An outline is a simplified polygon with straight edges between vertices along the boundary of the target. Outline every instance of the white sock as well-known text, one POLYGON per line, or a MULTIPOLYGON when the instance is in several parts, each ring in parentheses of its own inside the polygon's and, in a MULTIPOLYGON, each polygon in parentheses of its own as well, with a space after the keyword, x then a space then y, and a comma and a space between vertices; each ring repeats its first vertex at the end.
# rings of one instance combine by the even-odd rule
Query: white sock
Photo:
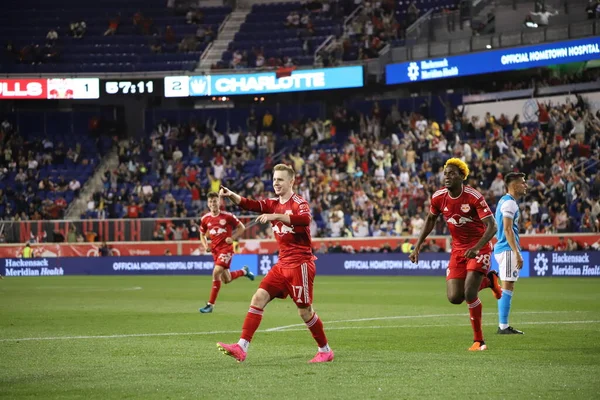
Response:
POLYGON ((245 276, 247 276, 247 270, 246 269, 242 269, 244 277, 245 276))
POLYGON ((499 324, 499 328, 502 329, 507 329, 509 326, 509 324, 499 324))
POLYGON ((238 345, 245 351, 243 352, 247 352, 250 344, 250 342, 244 339, 240 339, 238 342, 238 345))
POLYGON ((331 351, 331 349, 327 343, 324 347, 319 347, 318 350, 320 352, 327 352, 331 351))

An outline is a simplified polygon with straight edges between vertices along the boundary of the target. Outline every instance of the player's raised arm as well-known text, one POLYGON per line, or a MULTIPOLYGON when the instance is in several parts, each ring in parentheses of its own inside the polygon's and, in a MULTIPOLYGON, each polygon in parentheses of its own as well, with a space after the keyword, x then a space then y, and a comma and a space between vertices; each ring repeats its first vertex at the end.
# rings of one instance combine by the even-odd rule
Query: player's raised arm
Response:
POLYGON ((234 203, 240 206, 240 208, 250 211, 263 213, 267 213, 272 211, 270 206, 266 200, 258 201, 254 200, 243 197, 223 186, 222 185, 218 195, 224 198, 226 197, 231 199, 234 203))
POLYGON ((223 186, 221 186, 219 192, 219 197, 224 198, 228 198, 234 203, 238 206, 241 202, 241 196, 227 188, 223 186))
POLYGON ((414 247, 413 251, 410 253, 409 258, 413 263, 418 263, 418 256, 422 245, 425 240, 429 235, 435 226, 438 217, 439 216, 430 212, 427 217, 425 224, 417 242, 414 247))

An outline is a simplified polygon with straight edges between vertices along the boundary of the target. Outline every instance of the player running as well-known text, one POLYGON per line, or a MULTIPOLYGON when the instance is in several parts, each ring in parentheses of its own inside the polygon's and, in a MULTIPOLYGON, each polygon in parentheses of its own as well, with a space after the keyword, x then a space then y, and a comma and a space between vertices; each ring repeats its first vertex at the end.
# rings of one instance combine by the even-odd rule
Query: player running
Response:
POLYGON ((290 296, 298 308, 299 313, 318 345, 318 352, 310 362, 315 363, 334 361, 334 354, 328 344, 322 322, 312 308, 313 292, 313 283, 316 271, 309 227, 312 218, 308 202, 292 191, 295 174, 293 168, 283 164, 277 164, 273 170, 273 187, 277 197, 259 201, 244 198, 224 187, 220 191, 221 197, 228 197, 243 209, 262 213, 256 220, 260 223, 270 222, 279 247, 279 261, 269 272, 261 282, 251 301, 250 307, 243 324, 241 336, 237 344, 217 343, 218 348, 226 354, 241 362, 245 360, 250 343, 261 322, 264 309, 269 302, 275 298, 285 298, 290 296))
POLYGON ((226 284, 244 275, 251 280, 254 280, 254 276, 245 265, 242 270, 231 272, 229 271, 231 260, 233 256, 233 242, 245 232, 245 225, 236 217, 232 214, 228 212, 220 210, 220 199, 218 194, 211 191, 208 195, 208 205, 210 212, 206 214, 201 218, 200 229, 200 239, 205 249, 209 249, 206 236, 208 234, 211 240, 211 244, 210 249, 214 259, 214 263, 212 287, 209 300, 205 307, 198 309, 202 313, 212 313, 221 285, 222 281, 226 284))
POLYGON ((499 323, 498 334, 523 334, 525 333, 510 326, 508 320, 515 283, 518 279, 519 273, 523 266, 523 260, 519 240, 519 222, 520 212, 517 201, 525 195, 527 190, 527 185, 524 173, 508 173, 505 177, 505 183, 507 192, 499 201, 496 211, 496 218, 499 228, 496 236, 498 240, 494 248, 494 255, 498 263, 502 284, 502 296, 498 302, 499 323))
POLYGON ((492 247, 490 242, 497 230, 496 222, 484 198, 477 190, 463 184, 469 174, 469 168, 461 159, 451 158, 446 163, 444 168, 445 188, 435 192, 431 199, 430 212, 419 238, 409 258, 413 263, 417 263, 421 246, 434 227, 438 216, 442 213, 447 223, 452 239, 452 250, 447 273, 447 297, 452 304, 461 304, 465 299, 468 305, 472 328, 474 333, 474 342, 469 351, 487 350, 482 331, 482 306, 477 292, 487 287, 491 287, 498 300, 502 294, 497 275, 494 271, 490 271, 492 247))

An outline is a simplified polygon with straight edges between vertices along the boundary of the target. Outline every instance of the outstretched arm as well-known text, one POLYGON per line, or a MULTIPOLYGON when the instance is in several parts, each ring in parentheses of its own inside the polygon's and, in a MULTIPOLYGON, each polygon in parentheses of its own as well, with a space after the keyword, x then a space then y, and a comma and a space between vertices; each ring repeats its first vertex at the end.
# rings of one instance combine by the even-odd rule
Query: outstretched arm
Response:
POLYGON ((234 204, 238 205, 243 209, 250 211, 263 213, 267 213, 271 212, 271 209, 267 202, 263 201, 258 201, 246 198, 243 197, 223 186, 222 185, 219 192, 219 196, 229 198, 234 204))
POLYGON ((281 214, 263 214, 256 219, 260 223, 265 223, 269 221, 280 221, 287 225, 302 226, 306 226, 310 225, 311 219, 310 214, 297 215, 281 214))

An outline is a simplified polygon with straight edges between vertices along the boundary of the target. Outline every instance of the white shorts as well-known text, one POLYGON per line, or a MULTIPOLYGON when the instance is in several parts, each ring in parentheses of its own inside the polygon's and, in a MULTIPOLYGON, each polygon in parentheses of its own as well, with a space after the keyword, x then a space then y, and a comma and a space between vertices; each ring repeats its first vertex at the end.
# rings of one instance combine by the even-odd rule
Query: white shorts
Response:
POLYGON ((498 253, 494 254, 496 260, 498 264, 499 270, 499 276, 502 281, 517 281, 519 276, 519 269, 517 269, 517 262, 516 253, 512 251, 504 251, 506 252, 498 253))

